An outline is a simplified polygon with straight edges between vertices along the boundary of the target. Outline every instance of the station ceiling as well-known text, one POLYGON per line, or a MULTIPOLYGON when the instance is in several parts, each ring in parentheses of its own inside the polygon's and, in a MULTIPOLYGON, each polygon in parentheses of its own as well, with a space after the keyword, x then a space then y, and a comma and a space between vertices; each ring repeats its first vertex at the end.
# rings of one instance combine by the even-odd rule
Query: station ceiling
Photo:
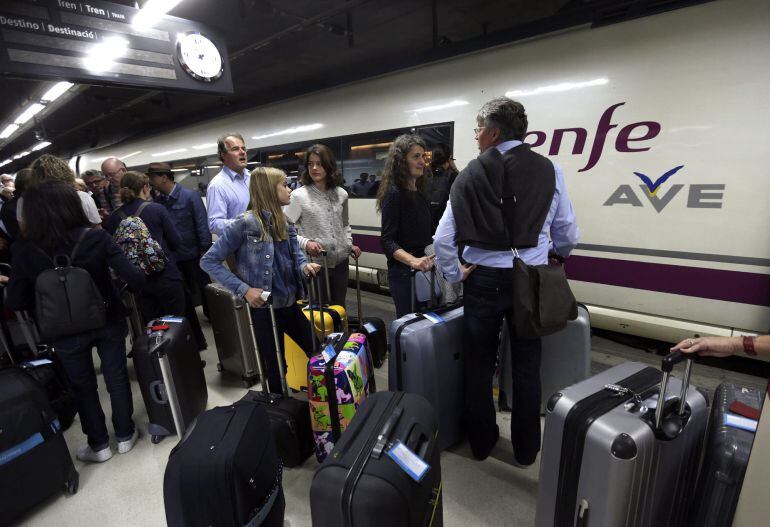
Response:
MULTIPOLYGON (((0 162, 44 139, 53 142, 44 152, 68 157, 133 137, 145 136, 237 111, 532 36, 582 24, 602 25, 704 2, 698 0, 294 0, 184 0, 168 14, 202 23, 221 33, 227 40, 234 93, 224 96, 169 92, 114 86, 82 85, 66 102, 46 113, 27 131, 0 142, 0 162)), ((6 123, 34 97, 38 97, 48 83, 29 79, 1 78, 0 83, 0 123, 6 123)), ((1 171, 14 173, 35 158, 29 156, 4 166, 1 171)), ((136 1, 117 0, 113 2, 136 7, 136 1)))

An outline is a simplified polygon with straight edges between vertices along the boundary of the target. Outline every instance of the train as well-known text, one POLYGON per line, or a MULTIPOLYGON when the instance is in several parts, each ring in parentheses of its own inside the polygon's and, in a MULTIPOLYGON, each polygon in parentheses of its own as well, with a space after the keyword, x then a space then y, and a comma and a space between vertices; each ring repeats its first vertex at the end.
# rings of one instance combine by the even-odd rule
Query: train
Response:
MULTIPOLYGON (((281 167, 293 178, 298 174, 303 150, 312 143, 321 142, 333 149, 348 187, 363 173, 379 174, 393 138, 404 132, 421 134, 429 146, 444 142, 452 146, 458 169, 478 155, 473 132, 479 107, 492 97, 505 95, 524 103, 530 124, 525 143, 561 164, 581 232, 580 243, 565 265, 576 299, 588 307, 594 327, 672 342, 695 335, 733 335, 765 333, 770 326, 770 242, 766 201, 770 193, 770 148, 763 129, 770 123, 770 31, 770 4, 761 0, 719 0, 602 27, 580 26, 312 93, 145 138, 128 141, 72 156, 71 164, 79 171, 98 167, 107 156, 118 156, 131 168, 141 169, 153 161, 172 161, 181 184, 202 190, 221 167, 216 155, 216 138, 226 132, 239 132, 246 138, 250 167, 261 164, 281 167)), ((364 251, 360 261, 364 279, 386 289, 386 261, 379 243, 380 220, 371 197, 350 196, 350 215, 355 241, 364 251)))

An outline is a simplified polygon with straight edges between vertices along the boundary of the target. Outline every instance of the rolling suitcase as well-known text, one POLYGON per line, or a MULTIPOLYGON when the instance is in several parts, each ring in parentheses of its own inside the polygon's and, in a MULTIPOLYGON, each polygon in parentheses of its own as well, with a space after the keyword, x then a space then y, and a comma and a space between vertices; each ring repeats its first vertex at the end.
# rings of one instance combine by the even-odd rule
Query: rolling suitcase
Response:
POLYGON ((2 487, 0 494, 0 525, 8 525, 12 520, 54 494, 63 490, 70 494, 77 493, 79 476, 75 469, 59 423, 49 403, 45 392, 28 374, 15 367, 0 371, 0 480, 2 487))
POLYGON ((19 366, 44 390, 63 431, 67 430, 72 424, 77 413, 74 392, 64 369, 56 355, 46 350, 41 352, 36 359, 22 362, 19 366))
POLYGON ((351 332, 358 332, 366 335, 374 367, 379 368, 382 366, 387 355, 387 339, 385 322, 380 318, 364 316, 361 298, 361 291, 358 259, 355 259, 356 292, 357 296, 357 317, 349 317, 348 322, 351 332))
MULTIPOLYGON (((262 392, 250 391, 240 400, 255 403, 265 408, 269 416, 272 432, 279 457, 285 467, 293 467, 300 466, 313 453, 313 440, 311 430, 310 416, 307 403, 291 397, 287 386, 285 368, 280 355, 280 342, 271 298, 267 292, 267 303, 270 310, 274 340, 277 354, 277 360, 281 378, 282 394, 269 393, 264 370, 263 360, 257 347, 256 340, 252 331, 251 335, 261 378, 262 392)), ((247 309, 248 315, 251 323, 251 311, 247 309)))
POLYGON ((208 395, 202 363, 188 323, 183 317, 174 317, 170 316, 151 321, 147 326, 146 334, 140 337, 133 346, 133 360, 137 379, 148 415, 148 431, 154 444, 160 442, 164 437, 175 433, 181 438, 186 428, 206 407, 208 395))
MULTIPOLYGON (((578 304, 578 318, 567 322, 567 326, 557 333, 542 337, 542 347, 540 373, 541 381, 541 414, 545 414, 548 399, 560 389, 590 377, 591 351, 591 335, 590 316, 585 306, 578 304)), ((509 411, 512 407, 512 372, 510 342, 507 327, 504 323, 501 334, 500 349, 499 406, 501 410, 509 411)))
POLYGON ((463 306, 452 305, 436 308, 428 312, 409 314, 393 322, 391 326, 391 351, 388 366, 388 390, 393 391, 404 391, 422 395, 433 405, 439 420, 439 447, 443 450, 463 439, 462 417, 464 390, 462 350, 462 326, 463 306))
POLYGON ((536 527, 610 526, 615 527, 672 527, 684 525, 693 494, 708 415, 708 403, 698 390, 688 390, 692 361, 688 359, 683 381, 669 378, 674 365, 687 358, 680 352, 674 352, 662 360, 663 375, 656 369, 634 362, 621 364, 554 394, 548 402, 540 470, 536 517, 536 527))
POLYGON ((322 344, 322 353, 311 357, 308 367, 308 395, 316 458, 320 463, 324 460, 349 425, 359 406, 369 394, 376 391, 373 367, 365 334, 355 333, 347 337, 340 332, 331 335, 326 343, 322 344))
POLYGON ((310 492, 312 526, 317 527, 408 527, 439 526, 443 524, 440 454, 437 437, 438 423, 435 413, 428 402, 420 396, 401 392, 381 392, 372 395, 364 402, 349 428, 314 475, 310 492), (411 476, 403 466, 405 457, 410 458, 406 467, 415 467, 411 476), (404 454, 406 446, 418 459, 404 454))
POLYGON ((245 526, 282 527, 284 518, 285 502, 282 486, 282 469, 270 429, 270 419, 263 406, 241 400, 229 406, 215 408, 202 413, 170 454, 164 477, 163 490, 166 519, 168 527, 241 527, 245 526))
POLYGON ((715 527, 731 525, 733 520, 755 435, 751 422, 734 413, 734 403, 739 403, 759 414, 764 399, 764 391, 752 388, 741 387, 733 384, 720 384, 715 392, 711 410, 709 429, 706 442, 704 461, 700 473, 690 524, 699 527, 715 527))
POLYGON ((218 358, 217 370, 221 372, 226 371, 240 375, 245 387, 248 388, 256 383, 259 379, 256 357, 248 306, 244 299, 234 294, 221 284, 212 283, 205 286, 205 292, 207 303, 210 308, 209 315, 214 335, 218 358))

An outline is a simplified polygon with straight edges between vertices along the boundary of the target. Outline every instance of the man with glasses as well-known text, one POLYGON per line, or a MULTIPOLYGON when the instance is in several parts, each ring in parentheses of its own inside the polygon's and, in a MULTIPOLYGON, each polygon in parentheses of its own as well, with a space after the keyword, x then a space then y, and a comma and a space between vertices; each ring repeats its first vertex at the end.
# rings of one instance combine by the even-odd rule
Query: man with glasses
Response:
POLYGON ((500 438, 492 392, 499 333, 504 318, 511 336, 511 355, 513 363, 513 406, 511 414, 511 438, 516 464, 523 467, 533 464, 540 449, 540 372, 541 338, 528 339, 517 336, 513 322, 513 247, 526 265, 548 264, 550 252, 563 260, 577 246, 579 231, 560 167, 549 159, 532 151, 523 141, 529 123, 523 105, 506 97, 499 97, 484 104, 478 113, 475 133, 480 153, 457 177, 450 191, 450 199, 434 236, 436 262, 449 282, 464 282, 463 344, 465 395, 464 419, 473 454, 477 459, 486 459, 500 438), (464 245, 462 256, 466 263, 459 263, 458 245, 464 245))
POLYGON ((244 139, 240 134, 232 133, 220 137, 217 141, 218 155, 223 164, 222 169, 211 181, 207 189, 207 206, 209 230, 214 234, 221 236, 226 226, 230 224, 237 216, 246 211, 249 201, 249 173, 246 168, 247 164, 247 152, 244 139))
POLYGON ((106 191, 106 188, 108 183, 105 176, 99 170, 88 170, 83 173, 82 178, 96 205, 102 220, 106 219, 117 207, 115 207, 106 191))
POLYGON ((116 209, 122 206, 122 202, 119 195, 120 187, 120 183, 123 176, 127 171, 126 163, 115 157, 109 157, 102 162, 101 171, 107 179, 109 183, 105 190, 113 207, 116 209))

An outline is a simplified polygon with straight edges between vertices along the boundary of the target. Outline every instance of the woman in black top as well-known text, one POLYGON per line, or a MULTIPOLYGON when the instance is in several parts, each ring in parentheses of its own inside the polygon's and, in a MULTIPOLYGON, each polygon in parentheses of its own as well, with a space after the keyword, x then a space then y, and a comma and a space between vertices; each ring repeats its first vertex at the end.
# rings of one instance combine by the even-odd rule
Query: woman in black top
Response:
MULTIPOLYGON (((154 273, 146 277, 148 286, 143 289, 139 298, 139 306, 144 322, 160 317, 170 315, 185 316, 184 284, 182 275, 177 266, 173 251, 182 245, 182 241, 166 208, 162 205, 150 201, 141 212, 140 217, 145 224, 151 236, 161 247, 167 259, 165 266, 162 271, 154 273)), ((123 205, 109 216, 103 226, 113 236, 124 217, 136 215, 140 206, 150 199, 149 177, 142 173, 130 171, 124 174, 120 183, 120 198, 123 205)))
POLYGON ((389 286, 396 309, 396 316, 400 317, 411 312, 411 269, 427 271, 433 267, 433 256, 425 256, 425 247, 432 242, 432 226, 430 205, 426 195, 430 179, 430 173, 426 169, 425 153, 426 145, 419 136, 406 134, 398 137, 391 146, 382 174, 382 180, 377 197, 377 208, 381 213, 381 244, 388 259, 388 272, 389 286))
POLYGON ((15 310, 33 309, 35 301, 35 282, 40 272, 53 267, 52 258, 63 254, 70 255, 78 238, 83 237, 72 264, 88 271, 106 303, 106 325, 101 328, 65 337, 59 337, 48 342, 61 361, 73 388, 82 428, 88 439, 88 444, 78 449, 77 458, 84 461, 102 462, 112 457, 104 414, 100 404, 92 356, 92 348, 96 346, 112 406, 112 419, 119 453, 126 453, 133 447, 138 436, 132 420, 133 406, 126 361, 125 339, 127 335, 126 312, 116 293, 110 274, 110 267, 133 290, 139 290, 144 285, 144 276, 126 258, 111 237, 103 229, 89 229, 83 236, 83 229, 90 227, 77 193, 69 184, 58 181, 47 181, 26 190, 24 197, 22 238, 12 245, 12 275, 8 287, 6 305, 15 310))

